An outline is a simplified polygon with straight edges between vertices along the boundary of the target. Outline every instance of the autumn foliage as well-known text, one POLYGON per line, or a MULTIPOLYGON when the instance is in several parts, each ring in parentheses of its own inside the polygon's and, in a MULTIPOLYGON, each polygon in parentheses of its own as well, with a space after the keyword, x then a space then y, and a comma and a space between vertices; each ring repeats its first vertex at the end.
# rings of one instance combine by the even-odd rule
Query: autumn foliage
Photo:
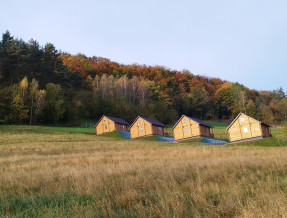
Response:
MULTIPOLYGON (((243 85, 222 80, 218 78, 212 78, 193 74, 187 70, 172 70, 162 66, 151 66, 135 64, 130 65, 120 64, 105 58, 94 56, 89 58, 83 54, 72 55, 67 53, 59 53, 51 43, 41 46, 34 40, 27 42, 12 37, 8 31, 3 36, 0 45, 0 106, 0 122, 4 123, 19 122, 23 123, 32 121, 36 111, 34 107, 36 94, 31 95, 35 97, 20 99, 13 86, 22 87, 23 78, 27 78, 28 86, 24 88, 28 91, 33 79, 37 82, 39 90, 46 90, 48 83, 62 91, 54 93, 57 102, 61 102, 61 115, 54 114, 54 117, 50 117, 47 111, 52 110, 48 104, 43 104, 42 113, 37 115, 38 122, 63 122, 74 123, 84 119, 97 119, 103 114, 121 117, 131 122, 138 115, 146 116, 157 119, 170 125, 183 114, 203 119, 232 119, 240 112, 244 112, 254 117, 269 123, 278 123, 287 119, 287 105, 286 94, 282 88, 272 91, 263 91, 251 90, 243 85), (13 115, 9 115, 11 111, 15 112, 17 119, 13 115)), ((44 99, 48 99, 53 90, 50 90, 44 99)))

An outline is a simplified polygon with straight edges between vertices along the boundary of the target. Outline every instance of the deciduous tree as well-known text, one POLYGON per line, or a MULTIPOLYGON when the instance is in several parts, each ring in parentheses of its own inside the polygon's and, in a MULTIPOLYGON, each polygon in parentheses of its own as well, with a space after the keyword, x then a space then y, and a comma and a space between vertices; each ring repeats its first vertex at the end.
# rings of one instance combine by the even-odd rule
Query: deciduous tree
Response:
POLYGON ((54 122, 54 123, 58 122, 60 118, 62 118, 63 115, 65 111, 64 106, 64 102, 62 90, 60 85, 57 85, 52 83, 48 83, 46 86, 46 94, 45 99, 46 105, 45 110, 46 108, 46 113, 47 119, 54 122))

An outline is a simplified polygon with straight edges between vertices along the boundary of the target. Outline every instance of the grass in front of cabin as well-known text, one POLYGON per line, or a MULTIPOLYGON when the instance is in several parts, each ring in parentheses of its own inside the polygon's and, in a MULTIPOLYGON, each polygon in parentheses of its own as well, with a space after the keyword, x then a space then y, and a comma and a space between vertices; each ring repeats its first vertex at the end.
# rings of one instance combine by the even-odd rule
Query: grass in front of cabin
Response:
POLYGON ((21 126, 0 126, 0 217, 101 217, 105 216, 116 217, 203 217, 282 217, 287 216, 287 147, 228 146, 222 147, 204 146, 192 146, 182 143, 167 143, 150 140, 117 140, 117 134, 98 136, 83 134, 68 134, 64 131, 39 127, 21 126))
POLYGON ((278 138, 270 137, 271 138, 266 138, 255 140, 246 141, 246 142, 235 143, 229 144, 232 146, 252 146, 269 147, 278 147, 287 146, 287 141, 284 141, 278 138))
POLYGON ((177 143, 184 144, 198 145, 202 145, 202 143, 199 143, 204 139, 200 137, 201 138, 195 138, 187 139, 176 141, 177 143))
POLYGON ((97 136, 98 137, 99 137, 104 140, 110 140, 114 141, 119 140, 126 140, 126 138, 122 137, 119 132, 120 131, 114 131, 112 132, 104 133, 97 136))

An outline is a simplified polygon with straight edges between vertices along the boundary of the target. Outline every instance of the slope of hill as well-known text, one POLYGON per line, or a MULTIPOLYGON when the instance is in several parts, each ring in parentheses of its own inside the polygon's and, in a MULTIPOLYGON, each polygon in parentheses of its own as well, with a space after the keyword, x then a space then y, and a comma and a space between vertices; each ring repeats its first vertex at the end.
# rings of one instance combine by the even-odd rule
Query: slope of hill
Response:
POLYGON ((3 34, 0 48, 0 123, 51 123, 64 122, 72 124, 78 123, 83 119, 97 119, 103 114, 107 114, 125 119, 130 122, 138 115, 149 116, 171 125, 180 115, 184 114, 202 119, 231 119, 241 111, 267 123, 280 122, 287 119, 287 100, 286 95, 282 89, 271 91, 261 91, 251 90, 243 85, 222 80, 218 78, 210 78, 198 75, 194 75, 187 70, 177 71, 160 66, 150 66, 134 64, 130 65, 120 64, 101 57, 87 57, 82 54, 74 55, 58 52, 51 42, 42 47, 34 40, 26 42, 20 39, 16 39, 7 32, 3 34))

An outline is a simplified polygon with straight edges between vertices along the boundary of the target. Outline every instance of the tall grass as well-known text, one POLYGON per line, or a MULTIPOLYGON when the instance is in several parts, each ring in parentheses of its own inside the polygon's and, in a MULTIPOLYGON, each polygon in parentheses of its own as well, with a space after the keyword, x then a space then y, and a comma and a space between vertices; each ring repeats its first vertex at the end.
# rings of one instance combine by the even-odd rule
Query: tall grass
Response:
POLYGON ((111 137, 76 134, 69 134, 52 130, 24 127, 19 126, 9 131, 0 127, 0 216, 26 216, 30 217, 39 216, 56 217, 71 216, 80 217, 111 216, 130 217, 134 216, 141 217, 151 216, 156 217, 185 217, 189 216, 206 217, 282 217, 287 216, 287 148, 281 147, 249 147, 245 146, 227 147, 193 146, 178 143, 172 144, 155 141, 127 140, 115 140, 111 137))

